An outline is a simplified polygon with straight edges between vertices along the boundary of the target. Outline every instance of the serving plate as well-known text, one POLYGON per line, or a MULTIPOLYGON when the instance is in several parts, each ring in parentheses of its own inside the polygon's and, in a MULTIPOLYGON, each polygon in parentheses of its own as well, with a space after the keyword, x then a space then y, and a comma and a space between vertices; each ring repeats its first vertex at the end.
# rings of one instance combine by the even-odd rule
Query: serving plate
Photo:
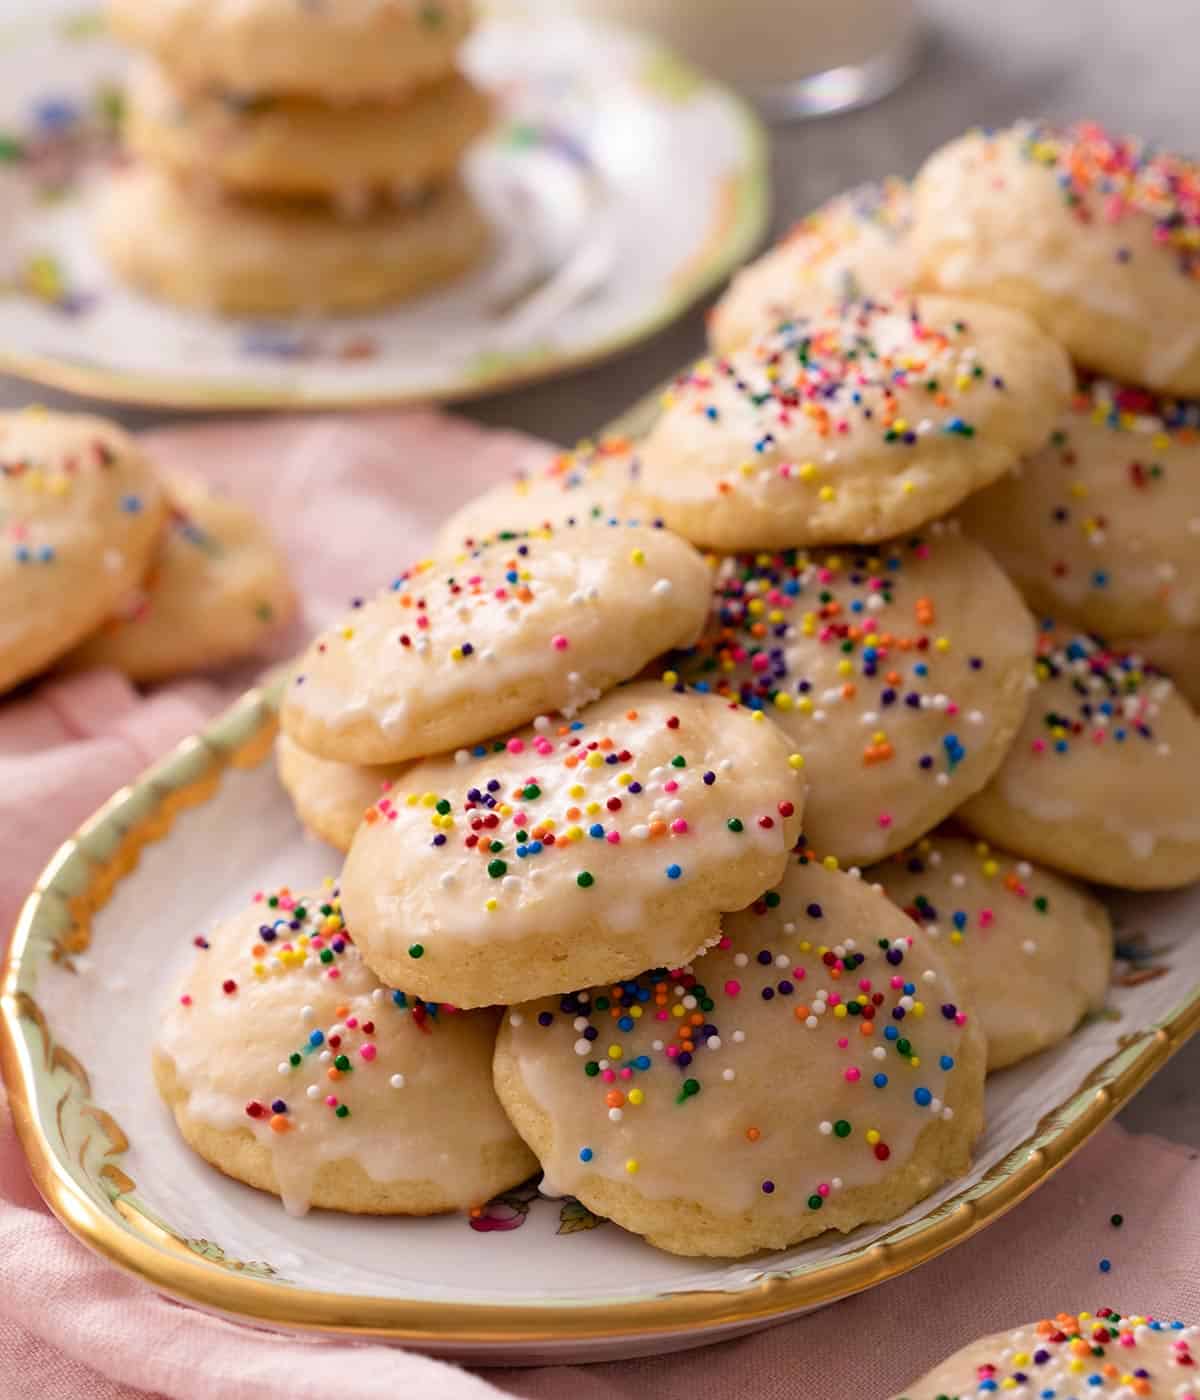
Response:
POLYGON ((151 1083, 148 1050, 169 987, 192 955, 192 938, 263 887, 308 887, 337 870, 338 854, 304 836, 274 775, 271 751, 281 682, 249 693, 228 713, 108 802, 51 860, 19 917, 0 990, 0 1054, 16 1125, 39 1188, 62 1221, 84 1242, 169 1295, 259 1326, 381 1338, 476 1362, 580 1361, 671 1350, 736 1335, 893 1278, 975 1233, 1040 1185, 1200 1027, 1200 890, 1113 899, 1121 953, 1107 1008, 1062 1046, 988 1081, 986 1133, 973 1172, 891 1223, 734 1263, 674 1258, 596 1218, 576 1202, 541 1199, 533 1183, 506 1194, 473 1218, 366 1220, 319 1212, 290 1219, 275 1200, 222 1177, 186 1150, 151 1083))
POLYGON ((765 230, 768 212, 765 133, 756 116, 735 96, 640 36, 598 23, 535 12, 523 19, 519 2, 482 24, 464 51, 464 66, 499 99, 496 131, 473 152, 466 175, 496 231, 488 264, 449 289, 380 313, 347 317, 272 320, 211 317, 150 301, 115 280, 92 243, 90 212, 96 185, 118 155, 120 92, 128 57, 105 35, 99 9, 70 0, 7 0, 0 11, 0 369, 64 390, 121 402, 180 408, 346 407, 469 398, 592 363, 656 332, 713 288, 748 254, 765 230))

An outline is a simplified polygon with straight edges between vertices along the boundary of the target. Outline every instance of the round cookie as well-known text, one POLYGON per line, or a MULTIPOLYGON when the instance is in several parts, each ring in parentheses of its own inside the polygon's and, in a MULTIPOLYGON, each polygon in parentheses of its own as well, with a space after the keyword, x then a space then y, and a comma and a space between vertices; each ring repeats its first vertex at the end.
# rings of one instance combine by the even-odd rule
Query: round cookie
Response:
POLYGON ((939 522, 926 535, 868 550, 728 556, 718 570, 711 619, 703 640, 664 677, 670 685, 684 682, 769 713, 804 757, 810 792, 804 815, 807 843, 847 864, 867 863, 912 843, 986 783, 1000 764, 1026 712, 1035 637, 1033 622, 1012 586, 986 552, 939 522))
POLYGON ((1036 674, 1038 682, 1024 723, 1007 757, 988 786, 965 803, 958 815, 975 833, 1016 854, 1097 883, 1131 889, 1173 888, 1200 879, 1200 817, 1195 798, 1195 778, 1200 769, 1200 719, 1167 678, 1144 666, 1135 655, 1112 651, 1094 637, 1046 632, 1040 637, 1036 674))
POLYGON ((1144 390, 1097 381, 1083 384, 1046 445, 999 482, 967 500, 959 513, 965 530, 989 549, 1037 611, 1103 635, 1144 635, 1200 625, 1200 415, 1197 406, 1157 400, 1144 390))
POLYGON ((354 837, 341 881, 348 916, 364 956, 384 981, 461 1006, 507 1003, 687 959, 720 935, 719 913, 745 907, 781 874, 800 829, 805 789, 798 762, 785 736, 761 717, 708 697, 669 694, 655 682, 624 687, 561 724, 543 720, 509 739, 415 765, 369 813, 354 837))
POLYGON ((237 503, 211 494, 202 481, 175 474, 164 483, 170 511, 169 526, 148 576, 128 595, 104 625, 66 657, 69 668, 113 667, 139 683, 157 682, 198 669, 223 665, 251 656, 295 611, 296 601, 282 554, 252 511, 237 503))
POLYGON ((923 284, 950 294, 974 297, 1024 310, 1068 349, 1075 361, 1115 378, 1186 396, 1200 392, 1200 167, 1132 138, 1112 135, 1093 122, 1061 127, 1027 121, 998 132, 973 131, 930 156, 915 182, 912 238, 921 263, 923 284))
POLYGON ((251 93, 306 94, 331 102, 375 98, 397 99, 452 72, 456 53, 472 26, 471 0, 337 0, 333 3, 299 3, 295 0, 108 0, 108 24, 119 39, 152 53, 182 84, 251 93))
POLYGON ((1017 1400, 1035 1396, 1122 1400, 1144 1397, 1161 1400, 1200 1400, 1200 1381, 1195 1370, 1200 1361, 1200 1328, 1100 1307, 1096 1314, 1060 1312, 1054 1317, 984 1337, 960 1349, 923 1378, 905 1389, 895 1400, 983 1400, 1011 1393, 1017 1400))
POLYGON ((100 418, 31 410, 0 414, 0 693, 42 670, 100 625, 145 573, 162 527, 164 509, 162 493, 151 465, 124 431, 100 418))
POLYGON ((388 763, 431 755, 474 743, 553 711, 574 710, 631 676, 671 646, 691 644, 703 625, 709 586, 709 567, 690 545, 663 530, 592 525, 493 540, 452 558, 422 562, 314 641, 303 658, 281 712, 284 731, 314 754, 357 764, 388 763))
POLYGON ((1103 1008, 1113 960, 1113 928, 1104 904, 1068 880, 961 837, 936 834, 867 873, 943 950, 947 967, 975 1015, 987 1040, 987 1066, 990 1072, 1018 1062, 1067 1038, 1084 1017, 1103 1008))
POLYGON ((263 896, 197 943, 197 959, 167 1008, 152 1059, 157 1085, 189 1147, 228 1175, 281 1197, 289 1212, 302 1213, 311 1206, 357 1213, 424 1215, 474 1207, 527 1178, 536 1165, 505 1118, 492 1088, 490 1068, 498 1016, 492 1011, 463 1013, 386 989, 366 968, 342 921, 336 891, 300 897, 283 890, 263 896))
POLYGON ((702 545, 731 550, 874 541, 917 528, 1003 475, 1021 456, 1044 443, 1070 392, 1072 378, 1066 355, 1027 318, 1004 308, 933 296, 909 303, 857 302, 784 324, 774 333, 724 359, 702 361, 678 380, 664 398, 664 411, 643 444, 639 499, 671 528, 702 545))
POLYGON ((1160 633, 1153 637, 1128 640, 1114 643, 1115 650, 1130 652, 1168 676, 1179 691, 1194 709, 1200 710, 1200 628, 1192 630, 1160 633))
POLYGON ((186 185, 155 169, 137 166, 111 176, 98 211, 98 237, 114 268, 128 283, 154 297, 201 310, 256 315, 359 310, 418 296, 465 273, 481 259, 489 239, 488 225, 460 181, 452 181, 406 209, 380 208, 362 217, 343 217, 324 206, 285 202, 251 202, 224 197, 204 184, 186 185))
POLYGON ((130 151, 152 165, 164 167, 184 177, 211 178, 236 191, 258 195, 331 197, 353 208, 375 193, 411 195, 450 177, 469 146, 487 128, 492 110, 488 97, 460 74, 443 79, 401 103, 379 102, 328 105, 308 98, 256 96, 175 87, 163 71, 148 63, 139 68, 129 91, 125 136, 130 151))
POLYGON ((724 356, 761 337, 795 316, 819 314, 832 304, 872 297, 886 299, 916 285, 917 263, 908 235, 911 222, 911 195, 907 182, 893 178, 877 183, 867 184, 838 196, 803 218, 780 243, 737 273, 709 317, 709 340, 714 352, 724 356))
POLYGON ((280 781, 290 797, 304 827, 342 852, 348 851, 356 831, 366 811, 389 792, 408 766, 403 764, 375 767, 356 766, 318 757, 303 749, 283 733, 276 740, 276 766, 280 781))
POLYGON ((625 516, 628 495, 639 474, 639 461, 631 443, 625 437, 613 437, 579 444, 574 450, 561 452, 538 474, 525 475, 497 484, 453 513, 438 530, 437 549, 447 555, 497 535, 567 525, 608 522, 625 516))
POLYGON ((984 1045, 929 939, 877 891, 853 877, 798 858, 791 862, 781 884, 743 913, 726 917, 720 944, 689 966, 514 1007, 505 1018, 496 1050, 495 1083, 506 1110, 543 1165, 547 1189, 577 1195, 588 1207, 672 1253, 731 1257, 791 1245, 826 1231, 891 1219, 968 1168, 972 1145, 982 1129, 984 1045))

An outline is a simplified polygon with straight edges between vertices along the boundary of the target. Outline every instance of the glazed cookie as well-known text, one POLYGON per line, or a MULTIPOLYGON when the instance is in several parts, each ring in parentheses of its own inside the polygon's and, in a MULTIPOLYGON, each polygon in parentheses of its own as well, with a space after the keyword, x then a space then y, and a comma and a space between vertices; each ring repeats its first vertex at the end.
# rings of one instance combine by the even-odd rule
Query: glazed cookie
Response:
POLYGON ((1185 395, 1200 394, 1200 168, 1133 138, 1114 136, 1092 122, 1061 128, 1026 122, 998 132, 974 131, 932 155, 915 181, 913 235, 925 284, 951 294, 975 297, 1022 309, 1063 343, 1077 362, 1119 379, 1185 395))
POLYGON ((375 767, 356 766, 316 757, 281 733, 276 740, 276 766, 281 783, 291 798, 301 823, 313 834, 343 852, 347 851, 365 812, 388 793, 408 766, 403 764, 375 767))
POLYGON ((916 285, 917 264, 908 235, 911 222, 911 195, 906 181, 890 179, 865 185, 834 198, 806 217, 775 247, 736 274, 728 290, 714 308, 709 323, 709 340, 716 354, 728 354, 767 334, 792 317, 819 314, 834 304, 866 298, 887 298, 916 285))
POLYGON ((960 809, 959 816, 974 832, 1019 855, 1098 883, 1132 889, 1174 888, 1200 879, 1200 817, 1195 798, 1196 775, 1200 772, 1200 719, 1166 677, 1143 665, 1135 655, 1114 652, 1093 637, 1045 632, 1039 641, 1036 691, 1017 739, 992 781, 960 809))
POLYGON ((332 102, 373 98, 395 99, 449 74, 473 20, 471 0, 347 0, 316 4, 295 0, 108 0, 109 25, 121 40, 150 52, 183 84, 248 93, 300 93, 332 102))
POLYGON ((960 514, 965 529, 992 552, 1036 610, 1103 635, 1144 635, 1200 625, 1200 412, 1195 405, 1156 400, 1145 391, 1099 381, 1082 385, 1071 408, 1053 432, 1047 445, 999 482, 967 500, 960 514))
POLYGON ((0 693, 40 671, 100 625, 144 575, 163 523, 163 497, 153 469, 129 437, 116 426, 98 418, 33 410, 0 414, 0 693))
POLYGON ((492 1011, 461 1013, 384 988, 369 972, 344 926, 336 892, 296 897, 284 890, 262 896, 206 937, 196 937, 197 959, 166 1011, 152 1059, 156 1082, 190 1148, 229 1176, 281 1196, 289 1212, 302 1213, 311 1206, 357 1213, 423 1215, 469 1208, 526 1179, 536 1165, 505 1118, 492 1087, 490 1069, 498 1016, 492 1011))
POLYGON ((709 569, 699 554, 679 538, 660 530, 592 525, 495 540, 452 558, 420 563, 316 640, 305 654, 282 710, 283 730, 312 753, 352 763, 386 763, 436 754, 485 739, 553 711, 574 710, 636 673, 665 649, 694 641, 703 624, 709 587, 709 569))
POLYGON ((923 835, 986 783, 999 766, 1026 712, 1035 637, 1032 621, 1015 590, 984 550, 939 523, 925 535, 871 550, 729 556, 717 572, 712 617, 701 643, 664 676, 669 684, 687 683, 769 713, 804 757, 810 793, 805 813, 806 840, 850 865, 876 860, 923 835))
POLYGON ((624 519, 629 493, 639 474, 639 461, 628 438, 615 437, 580 444, 572 451, 558 453, 542 472, 499 483, 452 514, 438 531, 438 549, 447 555, 498 534, 624 519))
POLYGON ((175 474, 165 482, 171 520, 155 561, 145 579, 128 594, 108 621, 65 659, 69 668, 111 667, 144 684, 203 668, 219 666, 251 656, 294 614, 296 602, 283 555, 250 509, 214 495, 198 480, 175 474))
POLYGON ((921 1380, 906 1388, 896 1400, 993 1400, 993 1396, 1034 1397, 1129 1400, 1139 1397, 1161 1400, 1200 1400, 1200 1381, 1195 1370, 1200 1361, 1200 1328, 1138 1315, 1123 1315, 1107 1306, 1094 1313, 1066 1313, 980 1339, 959 1350, 921 1380))
POLYGON ((340 216, 323 206, 283 202, 252 202, 223 197, 204 186, 188 186, 157 170, 136 166, 111 177, 99 208, 98 231, 105 252, 122 278, 148 294, 202 310, 258 315, 355 310, 417 296, 465 273, 481 258, 489 240, 487 225, 463 186, 453 181, 410 207, 378 209, 362 217, 340 216))
POLYGON ((946 298, 926 297, 915 303, 854 303, 784 325, 777 332, 724 359, 703 361, 680 378, 664 398, 664 411, 643 445, 639 495, 646 508, 697 544, 732 550, 878 540, 921 526, 1004 474, 1025 453, 1043 444, 1070 392, 1072 378, 1064 352, 1018 312, 946 298))
POLYGON ((1176 687, 1194 709, 1200 710, 1200 627, 1194 630, 1161 633, 1151 638, 1143 638, 1114 644, 1117 651, 1127 651, 1169 676, 1176 687))
POLYGON ((691 964, 515 1007, 505 1017, 496 1053, 495 1084, 509 1116, 542 1162, 547 1190, 572 1193, 592 1210, 674 1253, 732 1257, 797 1243, 825 1231, 892 1219, 969 1166, 971 1148, 982 1128, 984 1044, 931 943, 899 910, 863 881, 797 857, 778 886, 745 912, 726 918, 718 946, 691 964))
POLYGON ((787 739, 761 717, 707 697, 668 694, 657 682, 642 682, 610 695, 568 722, 541 721, 513 737, 417 765, 368 814, 353 841, 342 880, 346 907, 365 959, 385 981, 462 1006, 507 1003, 686 959, 719 936, 719 912, 745 907, 780 875, 800 829, 805 785, 787 739))
POLYGON ((1104 1007, 1113 956, 1112 925, 1104 905, 1070 881, 961 837, 941 835, 929 838, 868 873, 943 949, 947 965, 968 1005, 973 1007, 986 1039, 988 1071, 1014 1064, 1065 1039, 1085 1016, 1104 1007))
POLYGON ((163 71, 148 63, 140 68, 130 90, 125 133, 130 150, 153 165, 164 166, 185 177, 212 178, 237 191, 263 195, 326 196, 357 208, 374 193, 410 195, 450 177, 470 144, 488 127, 491 101, 461 74, 445 78, 402 103, 380 102, 328 105, 306 98, 240 95, 209 90, 196 91, 174 87, 163 71))

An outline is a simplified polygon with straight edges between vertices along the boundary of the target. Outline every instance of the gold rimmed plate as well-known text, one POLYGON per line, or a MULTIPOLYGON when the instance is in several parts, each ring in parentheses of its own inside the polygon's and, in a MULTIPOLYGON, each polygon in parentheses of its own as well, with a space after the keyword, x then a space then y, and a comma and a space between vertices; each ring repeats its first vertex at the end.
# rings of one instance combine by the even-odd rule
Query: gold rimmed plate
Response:
POLYGON ((464 174, 494 229, 490 256, 478 270, 446 290, 368 316, 243 319, 196 314, 149 300, 123 286, 103 263, 92 234, 94 195, 120 153, 121 92, 128 58, 105 34, 99 9, 64 0, 13 0, 0 21, 0 369, 55 388, 117 402, 183 409, 345 408, 472 398, 596 362, 655 333, 719 284, 764 234, 768 213, 766 137, 760 122, 736 96, 640 36, 594 22, 552 16, 485 18, 463 52, 464 67, 497 98, 496 127, 471 154, 464 174))
POLYGON ((303 835, 275 777, 270 752, 277 721, 278 686, 250 692, 224 716, 108 802, 51 860, 21 914, 8 955, 0 998, 0 1051, 16 1124, 37 1184, 60 1219, 90 1246, 167 1294, 231 1317, 270 1327, 385 1338, 440 1354, 483 1362, 577 1361, 672 1350, 732 1336, 892 1279, 980 1230, 1044 1181, 1200 1027, 1200 890, 1114 900, 1121 954, 1107 1008, 1061 1047, 988 1081, 988 1129, 973 1172, 893 1223, 734 1263, 673 1258, 591 1215, 575 1202, 543 1199, 532 1184, 506 1194, 473 1218, 369 1221, 320 1212, 294 1220, 272 1199, 220 1176, 188 1152, 154 1090, 147 1053, 168 988, 191 955, 191 938, 261 888, 287 884, 300 889, 337 870, 337 854, 303 835))

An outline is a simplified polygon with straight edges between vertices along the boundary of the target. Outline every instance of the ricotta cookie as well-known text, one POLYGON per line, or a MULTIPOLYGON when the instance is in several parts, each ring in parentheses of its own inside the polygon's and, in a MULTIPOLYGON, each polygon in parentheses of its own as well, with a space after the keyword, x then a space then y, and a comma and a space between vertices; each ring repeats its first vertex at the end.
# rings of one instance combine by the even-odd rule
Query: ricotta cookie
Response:
POLYGON ((896 1216, 968 1168, 972 1146, 982 1128, 984 1044, 931 943, 899 910, 863 881, 800 859, 791 862, 781 884, 745 912, 727 918, 719 945, 691 964, 513 1007, 505 1018, 496 1052, 495 1082, 506 1111, 544 1166, 546 1189, 575 1195, 590 1208, 674 1254, 733 1257, 896 1216))
POLYGON ((446 78, 401 103, 376 102, 329 105, 310 99, 177 88, 163 71, 150 64, 140 67, 130 89, 125 134, 129 149, 148 163, 165 167, 184 177, 213 179, 239 192, 266 195, 329 197, 353 208, 375 194, 409 196, 448 178, 491 120, 489 98, 460 74, 446 78))
POLYGON ((819 314, 832 304, 870 298, 887 299, 916 285, 917 263, 909 237, 911 221, 911 195, 906 181, 890 179, 865 185, 834 198, 800 221, 779 244, 737 273, 709 319, 709 340, 716 354, 728 354, 761 337, 795 316, 819 314))
POLYGON ((636 972, 659 963, 679 964, 719 937, 721 912, 745 907, 780 876, 801 827, 805 786, 787 738, 761 717, 710 698, 667 694, 658 683, 643 682, 613 693, 568 722, 543 721, 509 738, 414 766, 367 815, 350 848, 342 883, 348 916, 366 960, 384 981, 461 1006, 507 1003, 636 972))
POLYGON ((1086 1015, 1103 1009, 1113 961, 1113 928, 1104 904, 1068 880, 963 837, 937 835, 867 872, 938 944, 966 1002, 973 1007, 986 1039, 988 1071, 1014 1064, 1064 1040, 1086 1015))
POLYGON ((1152 1400, 1200 1400, 1196 1368, 1200 1361, 1200 1328, 1101 1307, 1096 1313, 1059 1313, 1055 1317, 984 1337, 959 1350, 921 1380, 906 1388, 897 1400, 992 1400, 995 1395, 1071 1397, 1122 1400, 1148 1396, 1152 1400))
POLYGON ((332 102, 378 98, 397 99, 452 72, 457 52, 473 24, 471 0, 337 0, 337 4, 313 4, 298 0, 108 0, 109 25, 119 39, 152 53, 182 84, 243 92, 298 93, 332 102))
POLYGON ((104 250, 120 277, 149 295, 199 310, 258 315, 358 310, 415 297, 464 274, 480 260, 489 242, 489 227, 462 184, 454 180, 405 208, 377 208, 361 217, 342 216, 321 204, 241 200, 224 196, 203 184, 188 185, 156 169, 136 166, 111 176, 98 211, 98 234, 104 250))
POLYGON ((194 965, 166 1010, 152 1060, 156 1082, 188 1146, 227 1175, 280 1197, 288 1211, 299 1215, 312 1206, 355 1213, 421 1215, 472 1208, 524 1180, 536 1165, 502 1113, 490 1080, 497 1012, 463 1013, 386 988, 367 970, 343 922, 335 890, 304 897, 284 890, 256 896, 251 907, 195 941, 198 951, 194 965))
POLYGON ((922 267, 923 284, 951 294, 975 297, 1024 310, 1065 346, 1078 363, 1116 378, 1187 396, 1200 394, 1200 167, 1132 137, 1116 136, 1093 122, 1064 127, 1026 121, 999 132, 973 131, 932 155, 915 181, 913 239, 922 267))
POLYGON ((684 541, 662 530, 589 526, 494 540, 452 558, 419 563, 316 640, 305 654, 283 707, 283 730, 313 754, 352 763, 385 763, 432 755, 485 739, 553 711, 576 709, 638 672, 661 652, 696 639, 706 616, 710 571, 701 556, 684 541))
POLYGON ((1026 719, 1010 751, 992 781, 960 809, 959 816, 974 832, 1019 855, 1101 884, 1131 889, 1173 888, 1200 879, 1200 815, 1195 798, 1196 775, 1200 772, 1200 719, 1167 678, 1145 665, 1136 654, 1115 652, 1094 637, 1045 632, 1040 640, 1036 669, 1037 685, 1026 719))
POLYGON ((790 323, 728 358, 703 361, 682 376, 665 396, 663 412, 643 444, 640 497, 646 508, 695 543, 731 550, 874 541, 917 528, 1003 475, 1023 455, 1045 443, 1074 383, 1066 355, 1025 316, 1002 308, 932 296, 908 303, 854 303, 790 323))
POLYGON ((151 683, 196 670, 228 664, 253 655, 295 613, 296 601, 282 554, 252 510, 212 494, 201 481, 176 474, 165 482, 171 517, 156 559, 143 582, 128 594, 103 626, 65 658, 70 668, 113 667, 138 682, 151 683))
POLYGON ((729 556, 717 572, 711 621, 699 646, 664 675, 668 684, 686 683, 770 714, 804 758, 810 793, 804 817, 807 843, 851 865, 877 860, 927 832, 987 782, 1000 764, 1026 712, 1035 627, 1017 593, 983 549, 938 524, 926 535, 879 547, 809 555, 795 552, 729 556))
POLYGON ((32 410, 0 414, 0 693, 44 669, 100 625, 146 573, 164 520, 163 497, 153 467, 124 432, 100 418, 32 410))
POLYGON ((1170 678, 1176 687, 1193 708, 1200 710, 1200 628, 1188 631, 1164 632, 1150 638, 1142 638, 1114 644, 1117 650, 1130 652, 1141 662, 1147 662, 1170 678))
POLYGON ((995 485, 969 499, 960 512, 965 530, 987 547, 1038 611, 1106 636, 1155 634, 1165 630, 1200 627, 1200 410, 1196 405, 1157 400, 1146 391, 1099 381, 1083 385, 1044 448, 995 485))
POLYGON ((495 536, 554 527, 611 522, 626 518, 629 495, 639 475, 639 461, 631 443, 625 437, 607 437, 557 454, 541 473, 522 475, 494 486, 450 515, 438 532, 438 550, 448 555, 495 536))
POLYGON ((355 833, 366 811, 390 791, 407 766, 402 764, 374 767, 357 766, 320 758, 303 749, 282 733, 276 740, 276 766, 280 781, 290 797, 299 819, 308 831, 343 852, 348 851, 355 833))

